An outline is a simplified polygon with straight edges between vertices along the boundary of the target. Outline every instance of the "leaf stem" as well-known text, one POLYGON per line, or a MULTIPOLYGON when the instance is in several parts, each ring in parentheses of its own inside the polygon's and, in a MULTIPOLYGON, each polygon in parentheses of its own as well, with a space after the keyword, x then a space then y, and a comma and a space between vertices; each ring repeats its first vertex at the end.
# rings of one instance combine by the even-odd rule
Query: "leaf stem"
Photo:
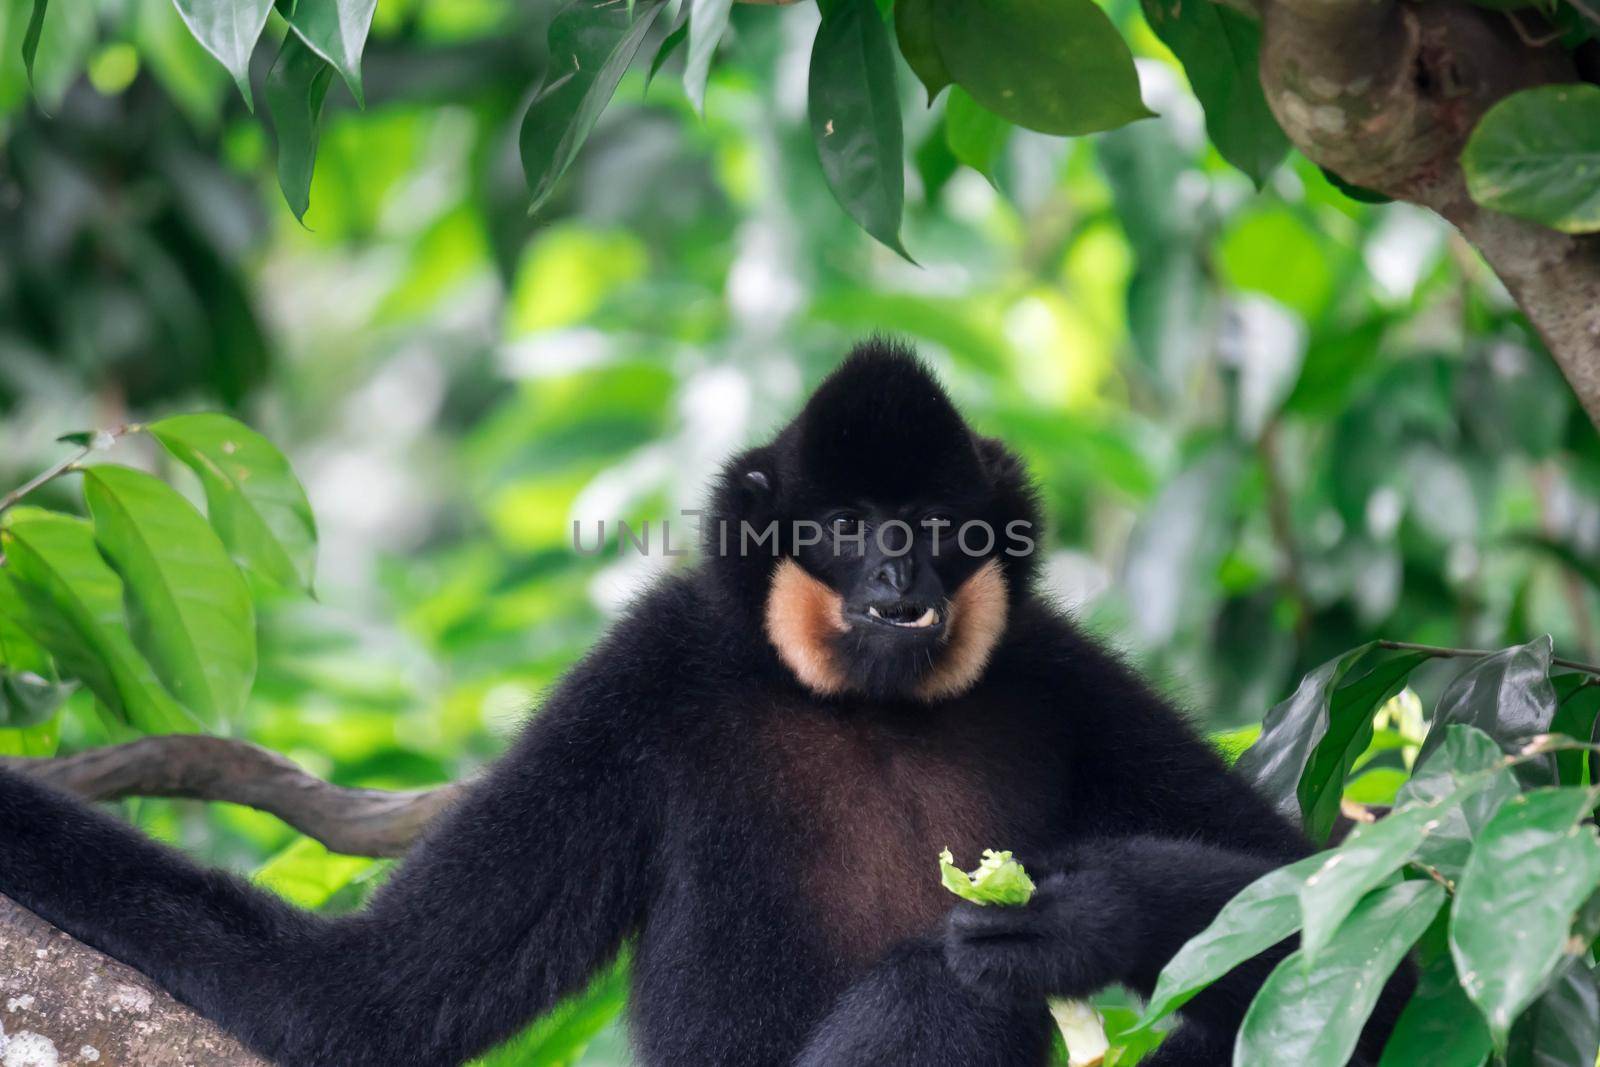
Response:
MULTIPOLYGON (((1416 651, 1440 658, 1480 658, 1497 654, 1497 650, 1458 648, 1388 640, 1378 640, 1377 646, 1387 650, 1416 651)), ((1551 664, 1594 676, 1600 677, 1600 666, 1558 657, 1552 657, 1551 664)))
POLYGON ((0 497, 0 514, 4 514, 27 496, 59 477, 72 471, 78 463, 93 453, 107 447, 117 439, 138 427, 123 425, 110 430, 96 431, 91 435, 89 442, 81 447, 73 454, 53 465, 22 485, 0 497))

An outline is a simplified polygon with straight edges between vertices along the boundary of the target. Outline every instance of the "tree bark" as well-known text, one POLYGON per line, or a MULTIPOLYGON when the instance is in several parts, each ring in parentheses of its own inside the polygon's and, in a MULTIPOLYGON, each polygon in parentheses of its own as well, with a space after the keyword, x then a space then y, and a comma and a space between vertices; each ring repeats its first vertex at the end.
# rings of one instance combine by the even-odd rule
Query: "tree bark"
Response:
POLYGON ((0 896, 0 1063, 8 1067, 63 1067, 94 1064, 103 1067, 266 1067, 265 1063, 225 1033, 161 991, 145 977, 59 931, 8 899, 0 896))
MULTIPOLYGON (((108 1067, 266 1067, 265 1062, 133 970, 57 930, 16 903, 0 895, 0 1067, 61 1067, 96 1064, 108 1067)), ((0 758, 0 766, 29 775, 89 801, 135 796, 177 797, 240 803, 270 812, 333 850, 359 855, 396 856, 404 852, 432 818, 459 794, 459 783, 424 791, 395 792, 344 788, 316 779, 282 756, 248 743, 193 735, 145 738, 130 743, 54 759, 0 758)))
POLYGON ((1263 0, 1261 74, 1268 101, 1291 141, 1311 160, 1360 186, 1431 209, 1455 225, 1500 278, 1545 343, 1591 420, 1600 427, 1600 237, 1573 237, 1479 207, 1468 196, 1458 156, 1482 114, 1508 94, 1533 86, 1582 80, 1571 56, 1555 45, 1528 43, 1507 15, 1451 0, 1411 3, 1377 0, 1263 0))

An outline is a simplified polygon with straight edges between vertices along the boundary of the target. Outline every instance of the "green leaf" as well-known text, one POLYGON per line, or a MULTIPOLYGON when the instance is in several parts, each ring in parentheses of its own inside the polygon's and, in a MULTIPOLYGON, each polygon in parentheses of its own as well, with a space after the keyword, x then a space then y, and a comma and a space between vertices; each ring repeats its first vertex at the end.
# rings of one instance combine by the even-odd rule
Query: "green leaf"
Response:
POLYGON ((926 89, 930 106, 941 90, 953 81, 939 54, 935 39, 934 20, 934 0, 898 0, 894 12, 895 34, 901 54, 926 89))
POLYGON ((1112 129, 1152 115, 1141 99, 1138 78, 1130 51, 1108 16, 1093 0, 934 0, 934 36, 938 53, 953 79, 989 110, 1022 127, 1049 134, 1074 135, 1112 129))
POLYGON ((249 693, 256 667, 254 611, 247 583, 202 515, 176 491, 148 474, 119 466, 95 466, 84 470, 84 496, 94 523, 95 543, 122 580, 131 633, 172 696, 211 725, 235 719, 249 693))
MULTIPOLYGON (((1547 634, 1523 646, 1514 646, 1478 660, 1454 679, 1441 696, 1418 758, 1422 762, 1443 743, 1445 727, 1452 722, 1470 724, 1490 735, 1508 754, 1520 751, 1532 737, 1548 731, 1556 709, 1555 692, 1548 677, 1553 649, 1551 638, 1547 634)), ((1554 780, 1554 760, 1547 755, 1537 761, 1520 765, 1518 775, 1525 783, 1546 784, 1554 780)))
MULTIPOLYGON (((1587 741, 1593 734, 1597 719, 1600 715, 1600 686, 1590 674, 1570 673, 1551 679, 1557 696, 1557 709, 1549 728, 1550 733, 1562 734, 1580 741, 1587 741)), ((1555 758, 1559 785, 1586 785, 1585 754, 1582 750, 1556 751, 1555 758)))
POLYGON ((34 68, 48 6, 48 0, 33 0, 30 16, 21 44, 21 53, 30 83, 34 81, 34 68))
POLYGON ((1594 1067, 1600 1052, 1600 994, 1597 990, 1595 968, 1585 957, 1569 958, 1550 982, 1546 990, 1519 1019, 1513 1029, 1506 1057, 1507 1067, 1594 1067))
POLYGON ((332 853, 318 841, 303 836, 297 838, 258 868, 252 876, 252 881, 302 908, 315 910, 324 906, 345 887, 382 866, 382 862, 370 858, 332 853))
POLYGON ((277 175, 281 190, 296 218, 302 221, 309 206, 310 189, 320 137, 322 112, 334 68, 311 49, 299 36, 291 34, 286 38, 267 78, 266 90, 267 104, 273 120, 277 143, 277 175))
POLYGON ((1148 1004, 1135 1029, 1142 1030, 1175 1011, 1202 990, 1237 966, 1293 934, 1301 925, 1300 893, 1306 879, 1321 866, 1329 854, 1321 853, 1267 873, 1243 889, 1223 907, 1208 927, 1184 945, 1162 971, 1148 1004))
POLYGON ((296 0, 289 21, 291 28, 310 49, 334 68, 342 77, 359 105, 365 107, 361 79, 361 61, 377 0, 296 0))
POLYGON ((825 9, 811 53, 808 96, 811 130, 826 180, 839 203, 870 235, 909 260, 899 237, 904 196, 903 135, 889 34, 872 0, 839 0, 825 9))
POLYGON ((253 101, 249 78, 249 61, 272 8, 272 0, 174 0, 176 8, 193 35, 205 49, 220 61, 233 77, 247 105, 253 110, 253 101))
POLYGON ((942 883, 951 893, 977 905, 1023 906, 1029 902, 1036 887, 1021 864, 1013 859, 1010 851, 985 850, 979 868, 968 874, 955 867, 950 851, 946 849, 939 856, 942 883))
POLYGON ((1600 86, 1575 83, 1528 88, 1503 98, 1484 114, 1469 138, 1461 158, 1469 192, 1478 204, 1568 233, 1586 233, 1600 230, 1600 86))
POLYGON ((227 416, 205 413, 171 417, 145 427, 169 453, 196 473, 206 494, 208 519, 237 564, 279 585, 312 591, 318 534, 310 504, 287 459, 269 440, 247 426, 227 416))
POLYGON ((541 1016, 517 1037, 472 1063, 470 1067, 529 1067, 533 1065, 560 1065, 575 1064, 585 1049, 603 1029, 621 1016, 627 1001, 630 965, 629 954, 625 952, 618 960, 598 974, 586 989, 565 999, 541 1016))
POLYGON ((663 40, 651 62, 645 81, 646 89, 651 84, 660 69, 677 48, 681 46, 686 39, 688 31, 688 23, 684 22, 677 27, 663 40))
POLYGON ((1412 670, 1430 657, 1423 653, 1407 653, 1379 664, 1364 675, 1335 689, 1329 705, 1327 729, 1311 754, 1296 790, 1306 834, 1316 843, 1325 842, 1336 823, 1346 780, 1372 738, 1372 721, 1377 709, 1399 692, 1412 670))
POLYGON ((1396 810, 1376 823, 1359 826, 1342 845, 1326 856, 1323 864, 1308 877, 1300 893, 1303 928, 1300 953, 1308 962, 1320 960, 1340 926, 1369 891, 1391 878, 1415 852, 1431 828, 1438 825, 1439 813, 1436 805, 1417 805, 1396 810))
POLYGON ((1446 897, 1438 883, 1420 880, 1404 882, 1366 897, 1349 917, 1338 938, 1315 963, 1309 963, 1299 951, 1288 955, 1272 972, 1249 1007, 1238 1034, 1234 1062, 1238 1064, 1293 1064, 1297 1067, 1344 1067, 1354 1052, 1364 1023, 1371 1013, 1387 979, 1414 942, 1428 926, 1446 897))
POLYGON ((0 670, 0 728, 23 729, 39 725, 52 718, 75 689, 75 685, 56 683, 36 673, 0 670))
POLYGON ((948 146, 957 159, 981 173, 992 185, 996 184, 995 169, 1013 129, 1010 123, 984 108, 960 87, 954 87, 946 103, 945 129, 948 146))
POLYGON ((125 621, 122 584, 99 553, 89 524, 71 517, 41 513, 13 520, 0 534, 7 565, 0 572, 0 601, 7 615, 20 614, 31 637, 52 654, 64 676, 82 681, 114 716, 146 733, 193 732, 199 724, 170 696, 135 647, 125 621))
POLYGON ((1396 797, 1396 806, 1435 802, 1452 795, 1461 794, 1461 803, 1448 805, 1440 812, 1440 825, 1430 832, 1417 851, 1417 858, 1451 879, 1459 879, 1475 838, 1505 801, 1519 794, 1521 789, 1494 740, 1477 728, 1461 724, 1451 724, 1446 728, 1444 744, 1418 765, 1411 778, 1396 797), (1463 792, 1471 779, 1482 784, 1469 792, 1463 792))
POLYGON ((530 215, 546 201, 587 137, 665 4, 653 2, 644 4, 635 14, 613 0, 575 0, 554 17, 549 32, 549 64, 542 87, 524 117, 519 139, 521 156, 531 194, 530 215))
POLYGON ((1361 203, 1374 204, 1393 203, 1393 198, 1368 188, 1349 182, 1333 171, 1325 167, 1318 167, 1328 182, 1349 198, 1361 203))
POLYGON ((1222 157, 1249 176, 1259 190, 1287 153, 1289 143, 1267 104, 1259 78, 1260 24, 1217 2, 1175 0, 1141 0, 1147 23, 1180 60, 1205 113, 1208 133, 1222 157))
POLYGON ((1464 988, 1487 1020, 1497 1048, 1504 1049, 1513 1021, 1540 993, 1548 977, 1561 964, 1575 914, 1600 882, 1600 845, 1593 826, 1584 822, 1594 803, 1588 790, 1569 789, 1538 789, 1506 801, 1482 831, 1462 874, 1452 912, 1451 947, 1464 988))
POLYGON ((1378 1067, 1412 1067, 1423 1063, 1433 1067, 1481 1067, 1493 1048, 1488 1029, 1462 988, 1449 950, 1447 916, 1438 916, 1418 944, 1418 986, 1403 1010, 1385 1047, 1378 1067))
POLYGON ((1287 817, 1298 821, 1300 813, 1299 786, 1303 771, 1328 730, 1332 693, 1355 662, 1374 647, 1369 642, 1326 662, 1304 677, 1293 695, 1270 710, 1264 720, 1261 737, 1238 760, 1235 768, 1287 817))
POLYGON ((732 0, 692 0, 688 23, 688 52, 683 77, 685 91, 696 112, 704 114, 704 99, 711 61, 727 27, 732 0))

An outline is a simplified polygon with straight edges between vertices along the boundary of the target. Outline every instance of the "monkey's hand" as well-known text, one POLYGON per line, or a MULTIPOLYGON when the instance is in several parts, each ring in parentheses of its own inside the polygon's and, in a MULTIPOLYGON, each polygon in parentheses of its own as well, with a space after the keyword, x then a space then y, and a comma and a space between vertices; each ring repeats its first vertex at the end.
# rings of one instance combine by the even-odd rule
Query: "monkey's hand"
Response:
POLYGON ((1035 1000, 1042 997, 1085 997, 1124 978, 1131 952, 1124 950, 1139 939, 1137 914, 1126 892, 1110 871, 1090 868, 1050 875, 1042 880, 1029 904, 1019 907, 981 906, 961 901, 951 912, 946 923, 944 946, 947 965, 960 980, 977 991, 1006 1000, 1035 1000))

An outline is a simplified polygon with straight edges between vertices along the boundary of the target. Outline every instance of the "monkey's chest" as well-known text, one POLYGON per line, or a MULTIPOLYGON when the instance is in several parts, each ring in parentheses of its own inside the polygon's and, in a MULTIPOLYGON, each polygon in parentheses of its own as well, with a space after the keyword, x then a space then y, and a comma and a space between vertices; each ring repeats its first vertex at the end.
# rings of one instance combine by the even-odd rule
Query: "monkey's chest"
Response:
POLYGON ((798 847, 785 859, 803 899, 834 952, 854 962, 869 962, 898 941, 934 929, 954 901, 939 880, 938 855, 948 847, 962 865, 975 866, 982 849, 1014 847, 1008 842, 1023 830, 1018 810, 996 772, 999 761, 969 732, 929 721, 904 729, 819 712, 785 714, 770 724, 764 748, 771 759, 772 804, 798 847))

